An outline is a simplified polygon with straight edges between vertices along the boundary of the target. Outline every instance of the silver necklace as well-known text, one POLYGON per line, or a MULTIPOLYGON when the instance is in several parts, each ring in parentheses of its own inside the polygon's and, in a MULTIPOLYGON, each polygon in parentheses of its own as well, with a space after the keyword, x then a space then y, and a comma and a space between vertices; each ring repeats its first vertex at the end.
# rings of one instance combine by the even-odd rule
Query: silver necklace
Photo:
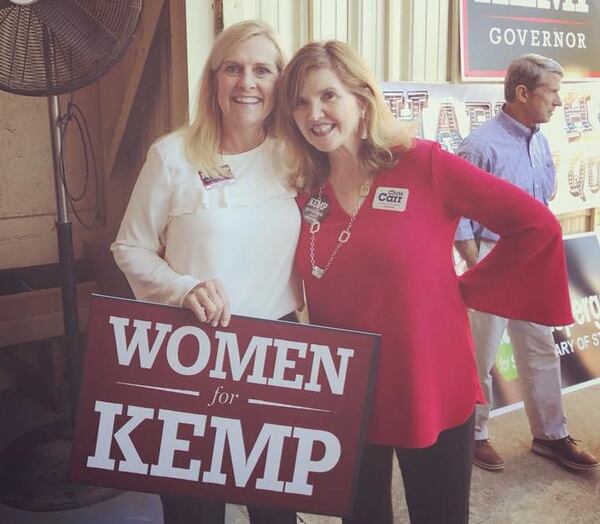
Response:
MULTIPOLYGON (((341 246, 347 242, 351 236, 351 229, 358 213, 364 201, 368 195, 371 187, 372 179, 368 178, 361 184, 355 210, 346 226, 338 235, 338 241, 324 268, 317 265, 315 261, 315 256, 316 236, 320 229, 320 221, 313 221, 309 229, 310 235, 309 253, 311 266, 311 271, 313 276, 318 279, 322 278, 328 270, 341 246)), ((321 185, 317 198, 321 201, 323 194, 323 185, 321 185)))

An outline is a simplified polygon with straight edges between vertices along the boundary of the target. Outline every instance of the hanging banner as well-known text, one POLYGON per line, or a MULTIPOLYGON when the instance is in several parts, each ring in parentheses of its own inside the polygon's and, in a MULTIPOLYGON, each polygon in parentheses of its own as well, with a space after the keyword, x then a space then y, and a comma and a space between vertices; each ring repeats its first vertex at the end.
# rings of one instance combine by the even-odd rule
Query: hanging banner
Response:
MULTIPOLYGON (((542 131, 549 141, 557 174, 555 190, 549 202, 551 210, 556 214, 567 213, 600 206, 600 97, 600 83, 564 83, 561 92, 564 106, 556 108, 550 122, 542 126, 542 131)), ((414 127, 417 136, 439 142, 445 150, 455 153, 464 137, 491 117, 501 109, 504 100, 503 85, 468 84, 464 85, 403 83, 383 82, 381 86, 388 104, 397 119, 414 127)))
MULTIPOLYGON (((563 388, 574 386, 600 377, 600 244, 597 237, 593 232, 565 237, 565 249, 572 311, 575 322, 571 326, 553 328, 556 355, 560 357, 563 388)), ((509 336, 505 333, 496 361, 496 367, 492 372, 494 401, 493 408, 500 408, 523 400, 518 380, 518 373, 509 336)))
POLYGON ((351 513, 370 402, 379 343, 379 335, 234 316, 227 328, 215 328, 199 323, 188 309, 93 295, 87 338, 87 348, 72 451, 71 472, 75 481, 130 490, 203 497, 243 504, 282 507, 313 513, 347 516, 351 513))
POLYGON ((555 59, 563 66, 567 78, 573 80, 600 77, 600 64, 597 59, 600 54, 600 2, 593 0, 460 0, 461 70, 463 80, 503 80, 506 69, 512 60, 525 53, 536 53, 555 59))

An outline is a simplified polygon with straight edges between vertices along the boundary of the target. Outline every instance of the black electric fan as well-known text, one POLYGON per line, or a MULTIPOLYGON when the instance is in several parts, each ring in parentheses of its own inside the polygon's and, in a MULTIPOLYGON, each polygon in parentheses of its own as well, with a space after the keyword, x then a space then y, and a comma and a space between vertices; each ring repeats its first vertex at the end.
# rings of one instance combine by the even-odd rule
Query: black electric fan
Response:
MULTIPOLYGON (((27 96, 48 96, 48 102, 56 197, 58 250, 62 281, 62 294, 65 336, 68 364, 67 372, 72 414, 76 403, 78 371, 78 325, 72 232, 61 160, 62 137, 60 123, 59 94, 72 92, 89 84, 98 78, 122 57, 135 31, 142 8, 142 0, 0 0, 0 90, 27 96)), ((20 445, 30 447, 43 441, 42 450, 57 444, 52 437, 39 435, 20 445)), ((17 465, 4 463, 4 474, 17 465)))
POLYGON ((74 383, 77 375, 73 368, 76 357, 78 326, 71 225, 69 217, 61 158, 61 139, 58 95, 76 90, 96 80, 122 57, 132 37, 140 16, 142 0, 0 0, 0 90, 22 95, 48 97, 57 209, 57 230, 60 266, 62 275, 62 292, 65 338, 69 367, 68 371, 72 406, 76 396, 74 383))

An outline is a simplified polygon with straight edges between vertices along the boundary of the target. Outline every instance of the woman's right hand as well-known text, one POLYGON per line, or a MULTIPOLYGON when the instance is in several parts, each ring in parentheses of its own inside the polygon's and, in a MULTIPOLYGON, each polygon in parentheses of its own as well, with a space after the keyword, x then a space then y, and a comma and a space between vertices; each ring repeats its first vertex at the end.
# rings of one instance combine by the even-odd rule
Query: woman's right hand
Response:
POLYGON ((182 304, 189 309, 192 310, 200 322, 209 323, 214 327, 220 326, 225 327, 229 324, 230 319, 229 300, 223 286, 222 282, 218 279, 213 279, 202 282, 194 287, 185 297, 182 304))

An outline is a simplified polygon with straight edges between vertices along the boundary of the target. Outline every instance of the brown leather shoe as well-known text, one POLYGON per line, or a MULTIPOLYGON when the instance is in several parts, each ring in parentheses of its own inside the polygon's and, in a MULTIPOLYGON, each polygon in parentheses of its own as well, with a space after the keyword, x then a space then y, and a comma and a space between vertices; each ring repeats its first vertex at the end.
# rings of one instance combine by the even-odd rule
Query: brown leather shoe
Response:
POLYGON ((545 440, 534 438, 532 442, 532 450, 536 453, 557 460, 566 467, 577 470, 589 470, 597 468, 600 462, 597 458, 585 450, 577 448, 577 440, 569 435, 567 437, 555 440, 545 440))
POLYGON ((489 471, 498 471, 505 468, 505 462, 497 452, 489 441, 486 439, 484 440, 475 440, 475 450, 473 463, 479 467, 489 471))

